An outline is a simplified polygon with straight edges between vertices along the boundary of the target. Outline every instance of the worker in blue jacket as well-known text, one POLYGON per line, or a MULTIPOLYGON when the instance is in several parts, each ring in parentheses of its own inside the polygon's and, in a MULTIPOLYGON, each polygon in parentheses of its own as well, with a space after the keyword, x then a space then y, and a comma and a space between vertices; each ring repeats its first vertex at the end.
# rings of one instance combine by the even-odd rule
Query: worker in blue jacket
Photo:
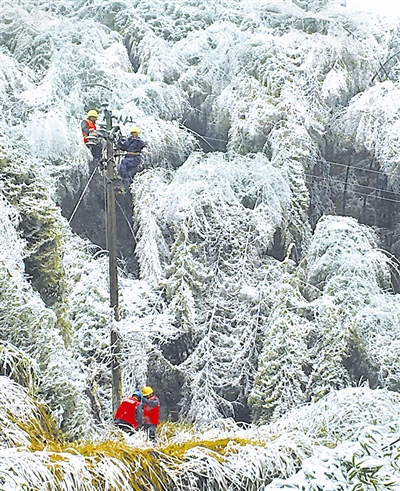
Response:
POLYGON ((133 177, 140 170, 140 166, 143 158, 141 153, 146 144, 139 136, 141 130, 135 125, 130 132, 130 136, 125 139, 120 139, 117 144, 117 149, 124 152, 124 156, 121 162, 119 172, 124 193, 128 190, 133 177))

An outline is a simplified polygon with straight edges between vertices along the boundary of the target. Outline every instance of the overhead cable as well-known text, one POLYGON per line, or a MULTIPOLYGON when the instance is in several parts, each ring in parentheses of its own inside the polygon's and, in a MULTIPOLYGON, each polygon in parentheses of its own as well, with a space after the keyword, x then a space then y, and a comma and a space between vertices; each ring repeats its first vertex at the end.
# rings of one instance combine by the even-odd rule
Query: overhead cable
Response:
MULTIPOLYGON (((396 203, 400 203, 400 200, 393 199, 381 196, 373 196, 372 194, 364 193, 359 191, 353 190, 350 193, 359 195, 382 200, 396 203)), ((305 173, 306 177, 314 178, 325 181, 330 182, 333 180, 343 183, 343 182, 336 178, 331 176, 325 177, 305 173)), ((367 186, 359 184, 355 184, 359 187, 365 188, 374 191, 383 192, 387 192, 395 195, 400 197, 400 194, 395 192, 385 190, 380 188, 376 188, 371 186, 367 186)))
POLYGON ((381 170, 367 169, 363 169, 359 167, 352 165, 342 163, 338 162, 334 162, 326 160, 320 160, 319 162, 331 164, 353 169, 364 172, 367 172, 379 174, 386 176, 391 176, 395 177, 400 178, 400 173, 385 172, 381 170))
POLYGON ((68 221, 69 225, 70 224, 75 215, 76 212, 80 204, 89 185, 93 177, 95 172, 97 169, 97 167, 95 167, 90 176, 87 183, 80 196, 77 203, 74 208, 68 221))

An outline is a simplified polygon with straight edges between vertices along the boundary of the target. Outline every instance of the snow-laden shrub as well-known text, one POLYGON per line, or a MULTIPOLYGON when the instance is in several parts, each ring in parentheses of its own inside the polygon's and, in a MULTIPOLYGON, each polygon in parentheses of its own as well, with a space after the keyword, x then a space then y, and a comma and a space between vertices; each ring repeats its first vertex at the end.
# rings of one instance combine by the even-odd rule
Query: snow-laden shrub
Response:
POLYGON ((52 198, 52 187, 55 183, 44 170, 38 161, 27 157, 29 146, 27 142, 21 139, 19 149, 10 149, 11 145, 8 139, 4 137, 0 139, 0 162, 2 190, 6 198, 18 209, 19 215, 18 225, 26 241, 24 257, 27 271, 32 277, 33 283, 50 305, 62 300, 65 290, 64 274, 62 258, 65 248, 63 233, 65 223, 58 208, 52 198))
POLYGON ((331 377, 327 374, 332 373, 332 360, 338 356, 349 375, 349 379, 354 383, 367 379, 373 387, 386 385, 390 388, 398 388, 398 332, 397 328, 400 311, 398 299, 387 292, 390 285, 390 274, 387 257, 377 249, 375 237, 370 230, 358 225, 353 219, 330 218, 321 221, 316 231, 315 241, 310 250, 310 255, 307 261, 305 281, 315 287, 309 290, 305 288, 313 302, 317 324, 317 337, 322 336, 315 346, 319 353, 316 357, 313 367, 317 376, 312 385, 319 385, 318 378, 331 377), (380 347, 384 341, 393 348, 383 352, 377 357, 377 341, 380 347), (321 350, 322 345, 327 347, 321 350))
POLYGON ((38 403, 33 401, 27 394, 23 387, 12 381, 8 377, 0 376, 0 383, 2 395, 0 406, 1 433, 1 448, 3 452, 5 448, 16 447, 21 447, 40 446, 57 437, 57 429, 54 423, 46 413, 45 408, 38 403))
POLYGON ((390 279, 386 256, 382 252, 377 250, 377 239, 372 230, 359 224, 353 219, 338 217, 324 217, 319 222, 314 235, 314 239, 309 248, 306 259, 306 282, 313 286, 310 290, 311 299, 318 297, 318 291, 331 294, 333 299, 338 305, 348 301, 355 307, 368 302, 371 297, 382 289, 388 288, 390 279), (349 293, 351 289, 354 295, 344 298, 339 294, 340 290, 349 293))
MULTIPOLYGON (((140 177, 136 186, 137 213, 140 227, 147 227, 152 214, 158 226, 159 246, 151 248, 148 242, 149 234, 143 235, 139 227, 138 253, 141 263, 159 265, 172 265, 171 246, 178 252, 179 247, 192 249, 193 261, 198 259, 200 252, 194 252, 196 248, 207 248, 207 255, 203 260, 203 267, 210 267, 213 263, 239 251, 245 254, 243 261, 248 262, 247 253, 260 254, 268 250, 271 245, 276 228, 281 225, 291 203, 291 194, 279 171, 270 166, 266 158, 260 155, 255 155, 247 158, 233 155, 229 157, 219 154, 209 156, 199 153, 193 155, 178 171, 170 182, 165 178, 160 178, 160 173, 148 173, 140 177), (233 224, 236 220, 241 224, 247 221, 247 226, 242 230, 247 239, 240 240, 231 236, 232 231, 238 228, 233 224), (221 238, 208 246, 204 241, 213 240, 213 231, 221 238), (145 256, 153 252, 159 255, 150 260, 145 256), (141 244, 141 240, 146 240, 146 249, 141 244)), ((145 278, 151 281, 160 275, 155 271, 146 270, 145 278)), ((173 271, 170 266, 166 276, 170 277, 173 271)), ((182 261, 184 256, 176 254, 176 259, 182 261)))
MULTIPOLYGON (((44 399, 53 412, 54 416, 70 436, 78 435, 91 426, 91 420, 86 399, 83 394, 82 373, 66 347, 57 322, 56 314, 46 306, 28 282, 23 269, 23 258, 26 253, 25 244, 16 233, 16 214, 3 197, 0 201, 2 221, 2 227, 8 233, 2 233, 0 245, 1 250, 0 275, 1 288, 0 303, 0 336, 2 340, 16 346, 28 358, 35 360, 36 384, 31 388, 31 378, 22 377, 28 383, 28 387, 44 399)), ((53 267, 49 272, 55 272, 53 267)))
POLYGON ((29 356, 23 351, 8 342, 2 341, 0 343, 0 374, 5 375, 27 389, 32 393, 33 393, 37 379, 37 366, 35 360, 29 356))
POLYGON ((296 124, 284 123, 273 130, 268 138, 268 143, 272 150, 271 163, 280 170, 288 183, 293 197, 290 217, 284 223, 282 229, 282 242, 287 248, 291 243, 295 243, 299 248, 299 253, 302 247, 305 247, 309 239, 310 231, 307 212, 309 204, 309 193, 306 184, 304 169, 304 163, 315 155, 316 148, 309 135, 302 126, 296 124))
POLYGON ((280 267, 268 254, 277 227, 282 227, 291 202, 290 192, 279 171, 271 166, 265 157, 258 155, 250 157, 214 155, 207 156, 200 153, 191 157, 175 174, 172 179, 158 171, 135 178, 135 211, 139 226, 137 252, 143 278, 155 285, 160 281, 169 304, 168 313, 175 330, 174 338, 161 347, 175 367, 169 367, 186 379, 183 407, 191 419, 207 421, 221 413, 232 412, 232 399, 236 393, 242 398, 248 389, 256 361, 258 348, 259 314, 266 309, 267 290, 262 283, 265 278, 277 279, 280 267), (206 402, 207 410, 200 413, 196 410, 200 398, 206 402), (228 372, 231 382, 222 380, 228 372))
POLYGON ((180 88, 190 104, 190 108, 184 115, 188 126, 205 138, 199 141, 207 151, 220 148, 225 149, 228 130, 231 124, 228 113, 223 105, 219 103, 218 97, 235 76, 237 69, 237 56, 238 48, 243 42, 244 35, 233 22, 224 21, 216 23, 202 31, 192 33, 186 38, 176 44, 185 62, 185 68, 178 81, 180 88))
POLYGON ((34 88, 33 82, 34 78, 32 71, 17 62, 3 46, 0 52, 0 64, 3 68, 0 75, 0 100, 3 110, 1 116, 2 119, 10 119, 15 110, 21 113, 22 94, 26 91, 33 90, 34 88), (18 99, 18 104, 14 103, 18 99))
POLYGON ((264 340, 264 348, 260 355, 257 371, 249 400, 252 408, 253 421, 265 422, 272 416, 280 416, 295 406, 304 404, 310 398, 307 391, 309 368, 313 362, 313 354, 308 347, 308 340, 313 330, 313 324, 305 316, 307 304, 297 289, 295 281, 292 282, 291 276, 287 274, 283 277, 283 284, 277 286, 277 291, 273 291, 274 299, 274 307, 269 317, 264 340))
POLYGON ((339 148, 352 146, 358 152, 368 151, 378 162, 383 172, 387 174, 389 181, 392 185, 394 190, 398 190, 400 186, 398 176, 400 145, 399 137, 400 125, 399 111, 400 107, 400 97, 398 87, 390 81, 375 85, 361 94, 354 97, 347 108, 343 110, 335 123, 334 132, 339 148))
POLYGON ((262 421, 283 413, 292 407, 308 400, 312 397, 318 398, 333 388, 341 388, 367 380, 374 387, 379 386, 398 387, 398 371, 396 367, 398 360, 398 331, 395 327, 398 323, 400 306, 398 299, 385 292, 389 284, 389 272, 386 256, 377 250, 376 239, 371 231, 354 220, 340 217, 326 217, 320 220, 303 261, 295 271, 285 276, 274 292, 273 309, 268 321, 262 354, 251 398, 255 419, 262 421), (376 346, 377 339, 382 347, 383 339, 394 348, 378 356, 376 346), (387 333, 382 329, 382 325, 388 326, 387 333))
MULTIPOLYGON (((321 134, 323 123, 330 117, 329 113, 335 105, 340 104, 349 94, 353 94, 369 83, 368 75, 378 66, 378 60, 372 49, 377 48, 375 39, 370 35, 367 49, 371 50, 368 57, 365 56, 366 42, 357 38, 349 47, 347 27, 341 25, 342 19, 334 17, 328 21, 329 36, 317 33, 312 35, 298 31, 294 34, 293 30, 280 36, 266 30, 262 34, 257 31, 252 35, 247 32, 240 37, 240 43, 234 47, 238 58, 236 67, 241 71, 235 74, 240 79, 231 84, 234 89, 238 89, 237 85, 245 73, 257 80, 264 95, 264 101, 258 96, 244 90, 239 92, 241 98, 249 99, 247 104, 237 99, 235 106, 241 104, 241 118, 249 118, 249 126, 257 112, 261 118, 263 109, 267 110, 269 106, 284 105, 285 99, 284 89, 292 87, 301 96, 286 104, 286 112, 281 107, 281 118, 290 117, 304 120, 305 127, 321 134), (364 63, 370 64, 368 69, 364 63)), ((264 115, 265 131, 268 135, 270 125, 274 123, 276 112, 271 108, 264 115)), ((244 127, 248 121, 239 121, 244 127)), ((299 28, 294 20, 294 25, 299 28)))
POLYGON ((120 285, 120 321, 116 324, 120 334, 121 348, 121 359, 123 390, 123 396, 131 395, 133 391, 146 385, 149 372, 149 355, 154 349, 155 344, 170 339, 174 334, 170 319, 165 311, 165 303, 158 292, 153 290, 147 282, 128 278, 121 278, 120 285))
POLYGON ((36 159, 40 159, 45 162, 48 161, 58 166, 60 175, 66 171, 71 172, 71 168, 81 167, 80 172, 85 173, 85 162, 88 158, 87 152, 79 137, 77 139, 77 129, 76 120, 71 118, 66 117, 62 107, 56 109, 51 109, 44 113, 36 113, 34 117, 30 117, 25 126, 24 131, 30 151, 31 156, 36 159))
POLYGON ((383 389, 373 390, 365 386, 353 388, 348 388, 337 391, 333 391, 316 402, 294 409, 284 417, 271 425, 271 431, 275 431, 279 434, 284 434, 293 431, 298 431, 326 446, 333 446, 346 441, 357 441, 363 433, 365 427, 372 425, 391 428, 393 432, 399 432, 400 394, 383 389))
POLYGON ((144 74, 148 76, 151 81, 161 81, 166 83, 170 83, 177 80, 184 67, 178 52, 175 51, 170 44, 157 36, 149 29, 137 45, 129 44, 129 54, 132 61, 137 65, 136 73, 140 74, 144 74), (132 60, 134 55, 134 60, 132 60))
POLYGON ((277 489, 291 489, 314 490, 321 487, 333 490, 350 489, 391 489, 399 479, 399 418, 400 402, 398 394, 384 390, 374 390, 364 387, 333 392, 316 403, 292 411, 273 426, 279 432, 285 433, 296 430, 318 442, 311 457, 303 460, 301 470, 287 479, 275 479, 265 489, 269 491, 277 489))
POLYGON ((343 0, 313 0, 309 1, 301 0, 294 0, 293 4, 294 3, 300 7, 307 11, 313 11, 317 10, 317 11, 329 5, 343 5, 343 0))
POLYGON ((95 442, 75 444, 63 442, 41 406, 29 399, 17 385, 4 377, 0 377, 4 402, 0 407, 3 445, 0 451, 0 482, 7 489, 16 491, 24 487, 54 490, 58 489, 95 491, 99 489, 140 490, 151 486, 155 489, 173 488, 194 491, 201 489, 227 491, 232 488, 242 491, 252 491, 288 488, 314 490, 323 485, 327 489, 337 490, 355 487, 362 489, 388 489, 399 479, 399 395, 383 390, 374 391, 365 387, 334 392, 316 403, 298 408, 272 425, 239 427, 231 420, 217 420, 202 430, 192 426, 168 423, 161 425, 157 446, 150 445, 141 433, 125 437, 117 431, 105 428, 95 442))
POLYGON ((69 20, 63 22, 58 18, 43 10, 39 9, 28 10, 30 6, 26 5, 17 6, 9 4, 2 10, 0 20, 3 27, 3 42, 18 61, 26 64, 42 75, 51 67, 52 62, 63 56, 71 54, 65 48, 67 41, 71 42, 76 47, 80 46, 81 55, 76 50, 75 54, 80 57, 75 61, 80 62, 85 57, 89 61, 95 56, 96 52, 102 50, 111 44, 116 36, 97 24, 90 22, 90 29, 88 29, 88 21, 80 23, 80 28, 74 27, 69 20), (58 35, 54 35, 56 30, 58 35))
POLYGON ((144 117, 141 121, 141 125, 144 129, 143 136, 148 145, 143 153, 144 157, 143 165, 145 168, 158 167, 176 168, 183 164, 190 154, 197 147, 193 136, 175 122, 167 122, 161 119, 148 118, 144 117))

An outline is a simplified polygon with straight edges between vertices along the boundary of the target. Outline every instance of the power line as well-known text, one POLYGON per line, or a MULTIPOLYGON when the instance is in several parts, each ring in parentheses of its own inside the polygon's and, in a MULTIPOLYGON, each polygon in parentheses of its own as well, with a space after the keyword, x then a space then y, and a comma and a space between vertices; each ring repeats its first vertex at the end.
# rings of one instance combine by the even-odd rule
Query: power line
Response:
MULTIPOLYGON (((395 194, 400 196, 400 194, 390 191, 384 190, 384 189, 371 186, 364 185, 357 182, 356 184, 352 183, 349 183, 359 187, 364 188, 367 190, 375 191, 379 191, 390 192, 391 194, 395 194)), ((341 182, 340 179, 334 176, 327 176, 327 177, 315 175, 316 174, 309 174, 305 173, 306 177, 311 177, 322 180, 331 181, 336 181, 341 182)))
MULTIPOLYGON (((372 194, 364 193, 358 191, 352 190, 352 193, 359 195, 391 202, 400 204, 400 200, 393 199, 381 196, 372 196, 372 194)), ((334 180, 343 183, 338 179, 332 176, 326 177, 318 176, 313 174, 309 174, 305 173, 306 177, 314 178, 328 182, 334 180)), ((400 197, 400 194, 391 191, 387 191, 379 188, 357 184, 357 186, 374 191, 383 192, 390 192, 390 193, 400 197)))
POLYGON ((89 185, 93 177, 95 172, 97 169, 97 167, 95 167, 90 176, 87 183, 80 196, 77 203, 74 208, 68 221, 69 225, 70 224, 75 215, 76 212, 80 204, 89 185))
POLYGON ((359 171, 373 173, 382 175, 386 177, 387 176, 391 176, 395 177, 400 178, 400 173, 393 173, 389 172, 387 173, 380 170, 367 169, 363 169, 359 167, 352 165, 342 163, 338 162, 334 162, 325 160, 320 160, 318 161, 322 163, 326 162, 326 163, 340 166, 348 168, 357 170, 359 171))
POLYGON ((382 201, 386 201, 394 203, 399 203, 400 205, 400 200, 395 200, 390 198, 386 198, 381 196, 371 196, 371 194, 364 193, 356 191, 352 191, 353 194, 356 194, 360 196, 364 196, 366 197, 378 199, 382 201))
POLYGON ((133 238, 135 242, 136 245, 137 241, 137 240, 133 229, 128 218, 125 213, 120 203, 116 199, 116 203, 120 210, 129 228, 133 238))

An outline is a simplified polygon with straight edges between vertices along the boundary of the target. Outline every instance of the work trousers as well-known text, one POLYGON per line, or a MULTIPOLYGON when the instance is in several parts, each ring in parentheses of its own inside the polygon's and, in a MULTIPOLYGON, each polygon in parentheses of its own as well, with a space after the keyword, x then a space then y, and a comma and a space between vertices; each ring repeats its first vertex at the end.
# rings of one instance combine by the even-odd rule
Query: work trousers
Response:
POLYGON ((143 427, 147 435, 149 440, 155 442, 156 440, 156 425, 150 424, 144 424, 143 427))
POLYGON ((121 182, 123 186, 126 190, 128 189, 133 177, 139 170, 142 159, 141 155, 136 155, 132 156, 128 156, 123 158, 120 165, 119 173, 121 178, 121 182))

